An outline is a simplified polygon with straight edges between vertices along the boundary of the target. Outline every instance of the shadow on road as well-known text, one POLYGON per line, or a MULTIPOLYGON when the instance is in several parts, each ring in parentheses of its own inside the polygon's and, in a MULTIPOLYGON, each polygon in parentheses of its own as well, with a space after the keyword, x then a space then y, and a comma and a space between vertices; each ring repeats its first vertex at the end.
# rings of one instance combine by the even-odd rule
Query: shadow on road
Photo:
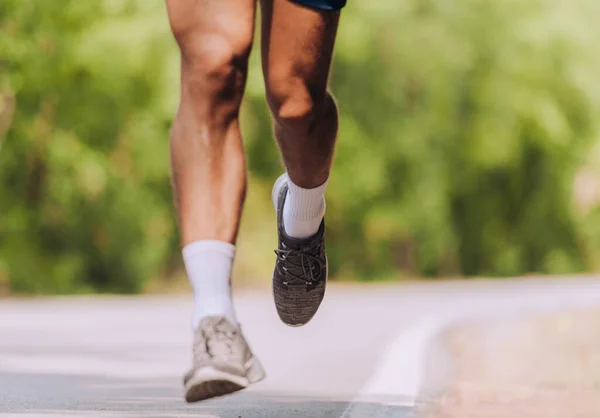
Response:
POLYGON ((0 373, 0 417, 3 413, 22 414, 34 414, 38 416, 98 416, 131 417, 135 416, 168 418, 193 416, 199 418, 341 418, 407 418, 412 415, 409 407, 389 406, 373 403, 357 403, 350 405, 348 401, 310 396, 300 397, 287 394, 265 393, 259 389, 243 391, 233 395, 192 405, 186 404, 182 397, 182 387, 179 379, 139 380, 122 380, 98 376, 10 373, 0 373))

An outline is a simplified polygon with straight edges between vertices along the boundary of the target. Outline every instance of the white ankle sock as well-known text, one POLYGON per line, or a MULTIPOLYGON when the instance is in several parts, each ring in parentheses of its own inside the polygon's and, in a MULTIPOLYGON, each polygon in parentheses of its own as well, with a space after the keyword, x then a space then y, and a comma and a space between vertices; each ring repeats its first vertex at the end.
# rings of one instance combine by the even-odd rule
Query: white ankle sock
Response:
POLYGON ((318 230, 325 213, 326 207, 324 193, 326 188, 327 182, 315 188, 309 189, 305 189, 298 186, 288 179, 287 183, 288 189, 283 211, 283 217, 284 229, 289 236, 296 238, 306 238, 315 234, 318 230))
POLYGON ((197 328, 201 319, 207 316, 225 316, 232 324, 237 325, 237 320, 233 305, 231 290, 231 274, 236 247, 229 243, 215 240, 201 240, 190 243, 183 250, 183 257, 187 273, 194 292, 194 312, 192 322, 193 327, 197 328))

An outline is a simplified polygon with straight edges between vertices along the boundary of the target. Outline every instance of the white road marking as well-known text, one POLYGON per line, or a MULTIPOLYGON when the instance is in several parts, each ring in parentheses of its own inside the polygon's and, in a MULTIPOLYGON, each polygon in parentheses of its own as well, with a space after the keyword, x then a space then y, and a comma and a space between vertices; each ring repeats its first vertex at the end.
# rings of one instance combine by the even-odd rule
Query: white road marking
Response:
POLYGON ((402 332, 389 347, 379 363, 375 372, 362 389, 359 395, 362 402, 373 398, 382 397, 386 398, 395 396, 404 398, 399 402, 407 406, 414 406, 416 398, 422 385, 426 352, 431 341, 438 333, 442 331, 446 323, 444 318, 435 317, 422 320, 402 332))
POLYGON ((447 316, 433 316, 423 318, 407 329, 404 329, 390 345, 378 363, 376 370, 342 414, 340 418, 351 418, 364 416, 366 405, 375 403, 410 408, 414 407, 423 383, 427 350, 432 341, 448 324, 452 319, 447 316))
POLYGON ((587 308, 600 306, 600 282, 592 280, 588 282, 577 282, 555 283, 551 286, 541 286, 537 283, 526 284, 520 289, 506 291, 500 290, 496 293, 467 303, 463 300, 441 307, 437 315, 424 316, 413 325, 401 331, 382 356, 374 373, 348 405, 340 418, 361 418, 369 404, 375 403, 413 408, 416 404, 424 384, 427 351, 431 343, 448 327, 470 319, 481 318, 490 316, 499 317, 549 312, 570 308, 587 308))

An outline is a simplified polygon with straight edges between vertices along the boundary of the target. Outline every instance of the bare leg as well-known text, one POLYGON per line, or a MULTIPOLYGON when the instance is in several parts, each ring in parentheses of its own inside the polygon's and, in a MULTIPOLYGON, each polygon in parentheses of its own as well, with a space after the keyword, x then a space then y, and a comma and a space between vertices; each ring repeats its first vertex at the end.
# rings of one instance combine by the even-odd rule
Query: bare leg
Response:
POLYGON ((255 11, 255 0, 238 0, 234 2, 221 0, 166 0, 172 29, 181 51, 181 99, 171 138, 171 155, 174 190, 178 210, 183 246, 198 240, 209 239, 235 243, 246 190, 245 157, 239 127, 238 115, 245 85, 248 56, 252 46, 255 11))
POLYGON ((327 90, 327 84, 335 39, 339 18, 339 12, 319 11, 301 6, 288 0, 261 0, 263 20, 262 25, 262 59, 267 91, 267 98, 273 116, 275 132, 288 173, 292 181, 297 185, 307 189, 317 187, 327 180, 331 166, 338 126, 338 113, 334 100, 327 90))
POLYGON ((273 287, 276 307, 281 320, 288 325, 299 326, 308 323, 316 313, 324 297, 327 277, 327 260, 325 254, 323 217, 325 212, 324 193, 332 162, 338 127, 338 113, 333 97, 327 92, 327 83, 340 12, 320 11, 302 6, 287 0, 260 0, 263 12, 262 33, 263 51, 262 55, 268 102, 273 116, 275 133, 287 171, 274 185, 273 200, 277 210, 279 242, 273 278, 273 287))
POLYGON ((182 236, 183 254, 187 272, 194 291, 194 359, 192 367, 184 379, 187 402, 194 402, 238 391, 264 378, 264 370, 248 346, 237 323, 231 298, 230 277, 235 250, 234 246, 246 190, 245 157, 240 133, 238 116, 245 85, 248 56, 251 48, 256 4, 254 0, 166 0, 173 33, 181 51, 181 100, 172 131, 171 150, 173 180, 182 236))

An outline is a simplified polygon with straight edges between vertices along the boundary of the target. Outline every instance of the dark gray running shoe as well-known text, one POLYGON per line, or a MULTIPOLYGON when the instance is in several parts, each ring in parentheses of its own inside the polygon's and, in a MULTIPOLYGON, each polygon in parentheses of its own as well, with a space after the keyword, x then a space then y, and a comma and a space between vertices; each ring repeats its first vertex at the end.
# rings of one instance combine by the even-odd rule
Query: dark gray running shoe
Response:
POLYGON ((287 184, 288 178, 285 173, 275 183, 272 196, 275 209, 277 214, 279 243, 278 248, 275 252, 277 256, 273 277, 273 290, 276 307, 280 318, 285 324, 292 326, 302 326, 309 322, 317 312, 324 297, 328 272, 324 238, 324 219, 321 223, 319 230, 314 236, 304 239, 298 239, 288 236, 284 230, 283 217, 283 210, 288 188, 287 184))
POLYGON ((225 317, 205 317, 201 322, 195 334, 193 351, 194 355, 192 369, 184 376, 185 396, 187 402, 195 402, 232 393, 245 388, 249 385, 264 379, 265 373, 261 364, 251 351, 242 334, 240 327, 232 325, 225 317))

